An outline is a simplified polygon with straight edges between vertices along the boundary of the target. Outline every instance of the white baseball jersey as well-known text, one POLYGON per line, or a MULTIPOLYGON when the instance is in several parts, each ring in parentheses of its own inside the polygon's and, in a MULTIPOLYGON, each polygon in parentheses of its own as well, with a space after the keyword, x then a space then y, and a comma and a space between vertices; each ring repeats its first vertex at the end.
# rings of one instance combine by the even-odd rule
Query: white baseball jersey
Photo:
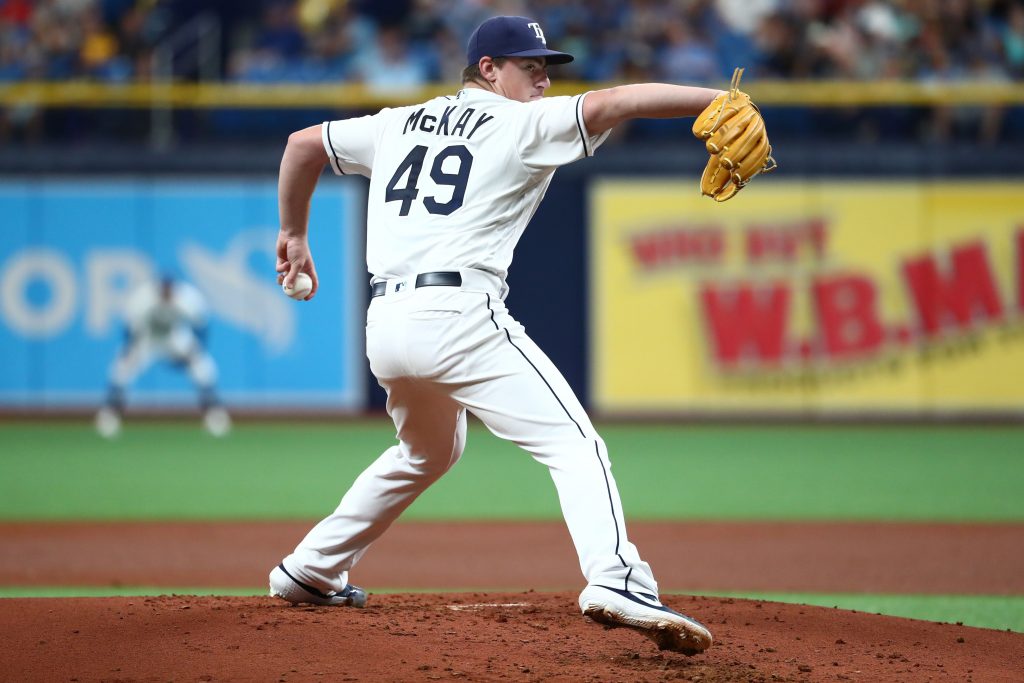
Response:
POLYGON ((657 595, 657 581, 626 533, 620 499, 604 443, 564 377, 509 312, 504 301, 506 275, 517 242, 544 195, 556 168, 592 153, 606 136, 587 136, 581 113, 585 95, 518 102, 480 89, 465 89, 455 97, 439 97, 417 106, 383 110, 374 116, 323 124, 322 135, 332 166, 337 173, 358 173, 371 176, 368 204, 368 268, 385 286, 371 298, 366 321, 366 349, 371 371, 388 394, 387 409, 395 424, 399 443, 388 448, 358 477, 332 514, 315 526, 280 566, 306 590, 339 592, 347 587, 349 570, 408 505, 461 458, 467 439, 467 412, 471 412, 495 434, 521 446, 549 468, 584 577, 592 584, 657 595), (413 275, 458 270, 458 284, 420 286, 413 275))
POLYGON ((143 287, 130 298, 125 309, 125 321, 133 335, 146 335, 161 339, 169 337, 177 330, 186 328, 190 330, 205 324, 206 318, 206 308, 202 296, 195 287, 183 282, 176 282, 173 286, 169 300, 163 300, 159 284, 153 284, 143 287))
POLYGON ((323 123, 322 136, 332 167, 337 174, 360 174, 371 178, 368 201, 367 268, 379 280, 432 271, 471 268, 495 274, 504 281, 517 243, 544 196, 556 168, 592 154, 608 135, 588 136, 581 111, 585 96, 555 97, 522 103, 482 89, 466 88, 453 97, 439 97, 419 105, 385 109, 375 115, 323 123))

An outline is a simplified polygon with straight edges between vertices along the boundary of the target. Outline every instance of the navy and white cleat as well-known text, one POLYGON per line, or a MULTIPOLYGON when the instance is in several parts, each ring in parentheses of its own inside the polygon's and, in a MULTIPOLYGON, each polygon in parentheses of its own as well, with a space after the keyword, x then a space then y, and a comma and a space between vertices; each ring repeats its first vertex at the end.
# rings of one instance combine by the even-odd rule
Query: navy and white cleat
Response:
POLYGON ((272 570, 269 576, 270 588, 270 596, 277 597, 293 604, 300 604, 305 603, 326 606, 348 606, 360 608, 365 606, 368 597, 364 590, 356 586, 349 584, 342 591, 325 593, 314 587, 300 581, 291 575, 282 563, 272 570))
POLYGON ((584 615, 599 623, 612 627, 626 627, 638 630, 655 642, 661 650, 669 650, 692 656, 707 650, 713 644, 713 637, 709 630, 698 621, 664 606, 655 594, 637 593, 605 586, 591 584, 584 589, 579 598, 579 605, 584 615))

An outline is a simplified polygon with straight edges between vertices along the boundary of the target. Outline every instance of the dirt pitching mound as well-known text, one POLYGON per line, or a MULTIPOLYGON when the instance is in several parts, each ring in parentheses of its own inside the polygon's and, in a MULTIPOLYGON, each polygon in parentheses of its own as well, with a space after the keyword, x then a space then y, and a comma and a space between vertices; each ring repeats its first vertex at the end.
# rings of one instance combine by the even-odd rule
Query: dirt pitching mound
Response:
POLYGON ((710 683, 729 681, 1020 681, 1024 665, 1024 638, 1021 634, 873 615, 842 610, 723 598, 668 597, 668 604, 701 620, 715 633, 716 645, 695 658, 657 650, 652 642, 628 629, 607 629, 579 616, 575 593, 488 593, 371 595, 366 609, 290 606, 271 598, 185 596, 2 600, 0 638, 4 644, 2 679, 14 681, 637 681, 687 680, 710 683))

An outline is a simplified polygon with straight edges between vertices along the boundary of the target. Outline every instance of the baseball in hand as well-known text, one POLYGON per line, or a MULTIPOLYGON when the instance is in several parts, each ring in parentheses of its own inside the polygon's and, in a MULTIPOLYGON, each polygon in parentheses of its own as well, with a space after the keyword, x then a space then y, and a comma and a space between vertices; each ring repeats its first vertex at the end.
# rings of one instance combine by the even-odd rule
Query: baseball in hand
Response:
POLYGON ((282 283, 282 288, 285 294, 294 299, 299 300, 303 300, 308 296, 312 289, 312 279, 308 274, 300 272, 294 278, 292 287, 288 287, 286 283, 282 283))

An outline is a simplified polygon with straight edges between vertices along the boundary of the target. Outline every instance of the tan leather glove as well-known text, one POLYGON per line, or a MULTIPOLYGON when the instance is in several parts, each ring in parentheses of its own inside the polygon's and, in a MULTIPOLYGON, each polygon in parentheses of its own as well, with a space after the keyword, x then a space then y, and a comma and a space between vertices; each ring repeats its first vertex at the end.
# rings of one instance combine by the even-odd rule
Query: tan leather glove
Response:
POLYGON ((763 119, 758 108, 751 100, 749 96, 738 88, 743 69, 738 67, 734 73, 729 91, 720 94, 697 118, 692 129, 695 136, 704 141, 710 157, 701 179, 700 186, 702 194, 720 202, 730 199, 756 175, 772 171, 777 167, 767 135, 763 119))

